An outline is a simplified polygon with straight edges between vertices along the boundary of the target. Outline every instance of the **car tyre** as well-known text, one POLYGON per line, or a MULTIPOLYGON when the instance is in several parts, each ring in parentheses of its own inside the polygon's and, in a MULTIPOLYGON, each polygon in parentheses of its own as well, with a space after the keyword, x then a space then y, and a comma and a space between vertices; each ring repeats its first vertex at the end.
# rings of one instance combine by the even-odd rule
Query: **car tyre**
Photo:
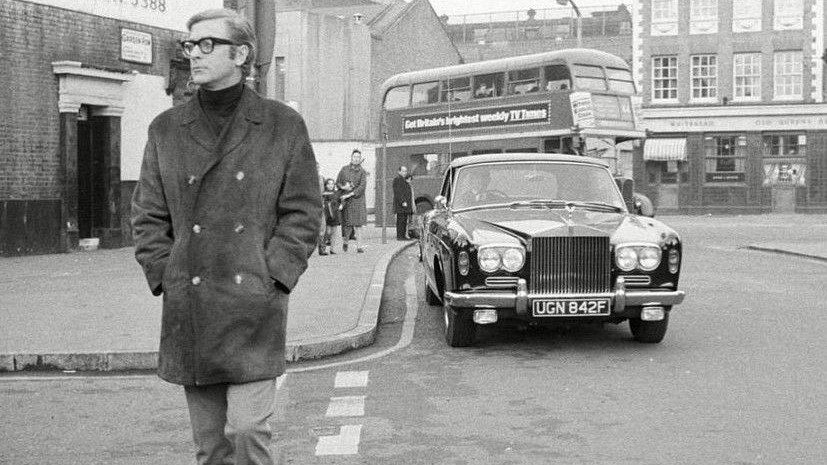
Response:
POLYGON ((476 333, 476 326, 471 317, 470 312, 462 312, 446 304, 443 304, 444 321, 445 329, 445 339, 449 346, 454 347, 467 347, 473 344, 476 333))
POLYGON ((427 304, 432 306, 441 304, 440 298, 431 289, 426 278, 424 283, 425 289, 425 296, 427 304))
POLYGON ((629 318, 629 325, 633 336, 636 341, 643 343, 659 343, 663 340, 667 330, 670 312, 666 311, 663 320, 657 321, 644 321, 639 318, 629 318))

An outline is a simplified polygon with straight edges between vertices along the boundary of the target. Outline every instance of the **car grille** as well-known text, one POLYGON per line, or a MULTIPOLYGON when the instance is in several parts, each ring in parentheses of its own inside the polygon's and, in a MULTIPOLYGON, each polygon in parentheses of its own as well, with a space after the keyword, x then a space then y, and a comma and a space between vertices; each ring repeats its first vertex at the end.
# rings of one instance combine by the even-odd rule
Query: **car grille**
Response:
POLYGON ((519 278, 515 277, 507 276, 496 276, 492 277, 487 277, 485 280, 485 286, 493 288, 513 288, 517 287, 519 278))
POLYGON ((529 292, 533 294, 574 294, 603 293, 611 291, 611 255, 609 238, 605 236, 589 236, 585 237, 547 237, 533 238, 531 246, 529 292))
POLYGON ((651 284, 651 277, 643 275, 642 276, 634 275, 625 275, 624 277, 625 283, 627 287, 643 287, 647 286, 651 284))

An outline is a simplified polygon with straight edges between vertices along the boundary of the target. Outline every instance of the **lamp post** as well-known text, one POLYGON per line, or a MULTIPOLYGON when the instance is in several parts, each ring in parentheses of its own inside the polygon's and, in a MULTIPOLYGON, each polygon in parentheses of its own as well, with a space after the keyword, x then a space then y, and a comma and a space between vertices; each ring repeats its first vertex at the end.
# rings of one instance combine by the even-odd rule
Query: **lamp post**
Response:
POLYGON ((578 48, 582 48, 582 18, 580 10, 574 1, 575 0, 556 0, 557 3, 562 6, 571 5, 575 13, 577 18, 576 23, 576 42, 578 48))

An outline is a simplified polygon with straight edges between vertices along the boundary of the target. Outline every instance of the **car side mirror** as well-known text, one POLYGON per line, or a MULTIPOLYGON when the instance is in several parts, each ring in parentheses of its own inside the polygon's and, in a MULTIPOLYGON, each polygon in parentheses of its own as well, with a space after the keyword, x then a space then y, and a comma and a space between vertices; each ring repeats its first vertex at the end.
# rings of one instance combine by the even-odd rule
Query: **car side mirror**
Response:
POLYGON ((436 208, 443 210, 447 209, 447 199, 445 196, 439 195, 434 198, 436 204, 436 208))

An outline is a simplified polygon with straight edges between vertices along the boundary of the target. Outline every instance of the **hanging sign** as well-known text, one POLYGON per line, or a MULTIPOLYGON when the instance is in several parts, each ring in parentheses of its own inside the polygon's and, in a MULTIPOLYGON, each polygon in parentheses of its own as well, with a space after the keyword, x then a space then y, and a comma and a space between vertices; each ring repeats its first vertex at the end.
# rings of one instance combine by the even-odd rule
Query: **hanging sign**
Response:
POLYGON ((151 34, 125 28, 121 28, 121 60, 137 63, 152 65, 153 59, 153 55, 152 51, 153 43, 153 38, 151 34))

